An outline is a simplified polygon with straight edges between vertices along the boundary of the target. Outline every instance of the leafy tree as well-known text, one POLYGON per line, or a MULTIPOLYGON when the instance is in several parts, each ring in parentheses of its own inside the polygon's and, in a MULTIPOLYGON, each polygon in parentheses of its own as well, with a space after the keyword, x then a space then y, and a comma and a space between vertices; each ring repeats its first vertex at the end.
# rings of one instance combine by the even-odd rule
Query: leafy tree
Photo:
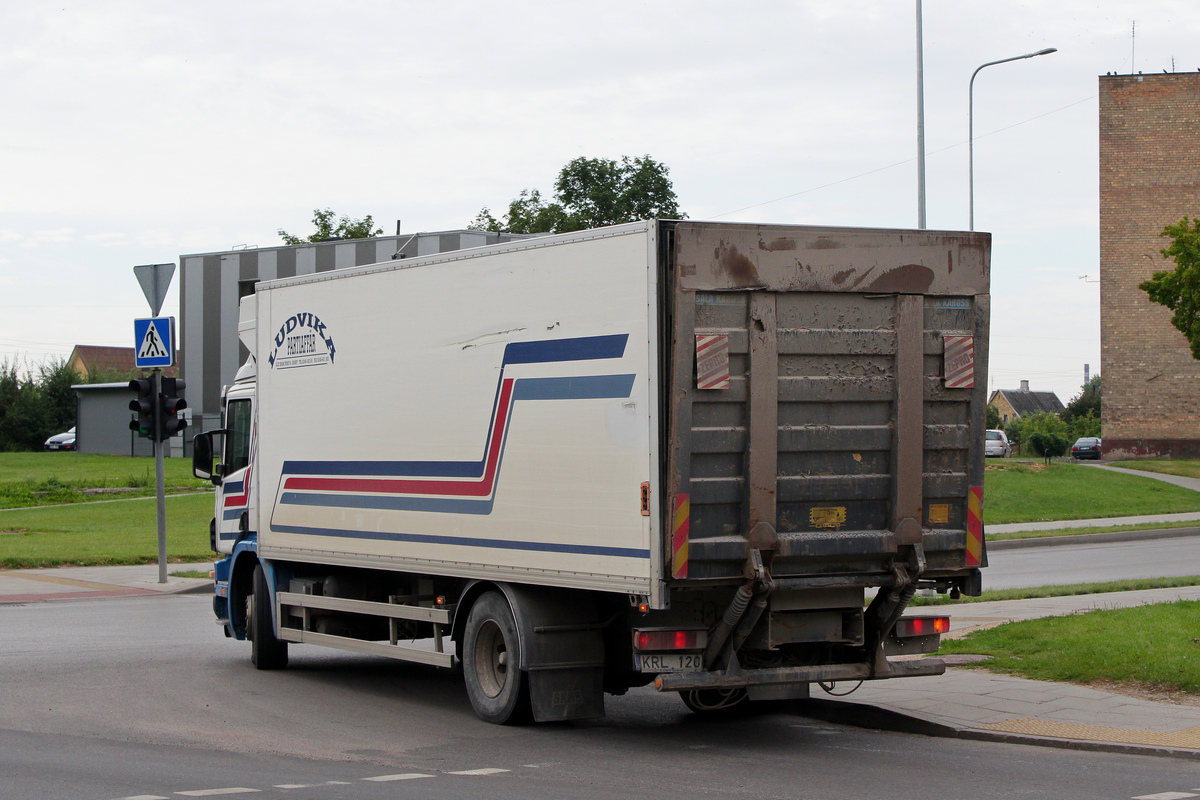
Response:
POLYGON ((556 181, 554 202, 546 203, 538 190, 522 190, 519 196, 510 202, 507 214, 497 220, 488 207, 484 207, 468 227, 472 229, 516 233, 556 233, 599 227, 652 218, 687 218, 680 210, 667 167, 647 155, 639 158, 624 156, 620 160, 576 158, 562 168, 556 181))
POLYGON ((1068 438, 1072 440, 1082 437, 1101 437, 1101 419, 1102 393, 1101 376, 1095 375, 1083 384, 1079 393, 1067 405, 1061 416, 1068 427, 1068 438))
POLYGON ((1171 239, 1171 245, 1160 251, 1164 258, 1174 259, 1176 266, 1174 270, 1155 272, 1152 278, 1140 284, 1139 288, 1147 293, 1150 300, 1165 306, 1173 312, 1172 325, 1182 332, 1189 342, 1193 357, 1200 360, 1200 217, 1190 220, 1185 216, 1179 223, 1166 226, 1160 235, 1171 239))
POLYGON ((34 368, 27 369, 23 378, 17 362, 9 361, 0 362, 0 451, 39 450, 48 437, 66 430, 76 424, 76 397, 71 385, 81 383, 78 373, 68 367, 65 358, 53 358, 34 368))
POLYGON ((38 441, 39 446, 48 437, 66 430, 76 424, 77 412, 77 395, 71 387, 82 382, 80 374, 68 365, 67 358, 53 358, 39 365, 37 382, 41 403, 44 409, 46 425, 45 434, 38 441))
POLYGON ((986 428, 990 430, 996 430, 1000 428, 1001 422, 1001 416, 999 410, 993 405, 988 405, 986 411, 986 428))
POLYGON ((1063 419, 1069 423, 1076 418, 1084 416, 1090 413, 1098 419, 1101 412, 1101 375, 1094 375, 1081 388, 1081 392, 1071 400, 1062 414, 1063 419))
POLYGON ((296 245, 333 239, 354 239, 371 238, 382 233, 382 228, 372 229, 374 222, 372 216, 368 215, 359 221, 345 216, 335 219, 335 213, 330 209, 314 209, 313 221, 316 231, 305 239, 288 233, 280 228, 277 233, 287 245, 296 245))
POLYGON ((559 203, 543 203, 539 190, 533 190, 522 190, 519 196, 510 202, 508 211, 502 220, 496 220, 487 207, 483 208, 474 220, 468 225, 468 229, 513 233, 536 233, 559 232, 578 229, 569 227, 568 214, 559 203))
POLYGON ((1068 421, 1069 434, 1068 438, 1073 441, 1081 437, 1100 437, 1102 429, 1100 418, 1089 408, 1085 415, 1074 417, 1068 421))
POLYGON ((40 400, 37 385, 31 377, 22 377, 15 362, 5 361, 0 367, 0 450, 5 451, 40 449, 42 443, 49 434, 41 435, 47 426, 45 410, 40 400))

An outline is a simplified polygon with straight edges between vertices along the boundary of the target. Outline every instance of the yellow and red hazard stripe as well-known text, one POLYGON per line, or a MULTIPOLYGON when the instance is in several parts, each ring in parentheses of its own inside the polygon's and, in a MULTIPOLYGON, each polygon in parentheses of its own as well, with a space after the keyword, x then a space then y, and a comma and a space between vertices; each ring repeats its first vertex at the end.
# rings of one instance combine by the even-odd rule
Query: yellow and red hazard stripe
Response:
POLYGON ((672 556, 671 577, 677 579, 686 578, 688 573, 688 543, 690 520, 690 496, 685 493, 675 495, 674 505, 672 543, 672 556))
POLYGON ((966 567, 981 567, 983 548, 983 527, 982 518, 983 486, 973 486, 969 488, 967 508, 966 567))

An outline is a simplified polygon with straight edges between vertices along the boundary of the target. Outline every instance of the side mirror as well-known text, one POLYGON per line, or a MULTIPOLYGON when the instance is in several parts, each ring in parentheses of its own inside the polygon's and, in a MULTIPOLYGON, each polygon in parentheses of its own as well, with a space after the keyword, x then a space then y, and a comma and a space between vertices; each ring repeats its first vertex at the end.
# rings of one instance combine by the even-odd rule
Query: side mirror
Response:
POLYGON ((213 445, 212 432, 196 434, 193 440, 192 468, 194 476, 201 479, 210 481, 215 485, 220 485, 222 479, 213 468, 213 445))

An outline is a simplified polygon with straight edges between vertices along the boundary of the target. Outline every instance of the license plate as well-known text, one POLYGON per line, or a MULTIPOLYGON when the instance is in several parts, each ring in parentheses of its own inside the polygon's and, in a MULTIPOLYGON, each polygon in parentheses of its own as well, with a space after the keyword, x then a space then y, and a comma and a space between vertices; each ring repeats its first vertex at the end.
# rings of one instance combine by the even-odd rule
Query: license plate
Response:
POLYGON ((703 654, 696 653, 694 654, 635 654, 635 662, 638 670, 642 672, 694 672, 703 670, 703 654))
POLYGON ((51 450, 57 450, 59 449, 59 445, 55 444, 51 444, 48 449, 51 450))

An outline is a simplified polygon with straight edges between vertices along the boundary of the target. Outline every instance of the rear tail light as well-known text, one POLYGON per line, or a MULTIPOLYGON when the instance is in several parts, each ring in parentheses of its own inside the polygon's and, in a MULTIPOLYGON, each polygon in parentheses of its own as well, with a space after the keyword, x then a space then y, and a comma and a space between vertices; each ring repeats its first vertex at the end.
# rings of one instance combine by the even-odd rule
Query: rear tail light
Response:
POLYGON ((950 618, 946 616, 927 616, 925 617, 908 617, 902 618, 895 624, 895 635, 899 638, 948 633, 950 626, 950 618))
POLYGON ((707 630, 634 630, 634 650, 642 651, 698 650, 707 646, 707 630))

